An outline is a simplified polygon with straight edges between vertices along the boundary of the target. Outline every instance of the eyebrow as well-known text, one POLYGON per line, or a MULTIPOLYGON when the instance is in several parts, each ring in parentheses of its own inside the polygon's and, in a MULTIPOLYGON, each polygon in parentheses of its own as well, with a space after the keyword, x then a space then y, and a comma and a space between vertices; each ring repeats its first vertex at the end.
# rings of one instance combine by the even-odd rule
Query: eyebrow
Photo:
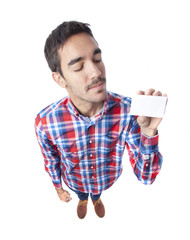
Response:
POLYGON ((94 55, 98 54, 102 52, 100 48, 96 48, 98 49, 95 49, 93 55, 94 55))
MULTIPOLYGON (((79 58, 72 59, 68 64, 69 66, 73 65, 78 62, 84 60, 84 57, 77 57, 79 58)), ((98 48, 94 50, 93 55, 95 55, 101 53, 101 49, 99 48, 98 48)))
POLYGON ((84 59, 83 57, 77 57, 79 58, 72 59, 68 64, 69 66, 73 65, 78 62, 84 59))

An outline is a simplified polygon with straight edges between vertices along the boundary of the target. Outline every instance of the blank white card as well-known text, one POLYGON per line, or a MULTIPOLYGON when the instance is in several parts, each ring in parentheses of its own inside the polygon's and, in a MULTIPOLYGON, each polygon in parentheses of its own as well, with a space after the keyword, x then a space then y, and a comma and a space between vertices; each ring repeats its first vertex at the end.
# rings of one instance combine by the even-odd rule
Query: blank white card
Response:
POLYGON ((142 116, 153 117, 163 118, 167 101, 167 97, 159 96, 153 96, 141 95, 137 95, 132 98, 132 101, 130 113, 132 115, 142 116))

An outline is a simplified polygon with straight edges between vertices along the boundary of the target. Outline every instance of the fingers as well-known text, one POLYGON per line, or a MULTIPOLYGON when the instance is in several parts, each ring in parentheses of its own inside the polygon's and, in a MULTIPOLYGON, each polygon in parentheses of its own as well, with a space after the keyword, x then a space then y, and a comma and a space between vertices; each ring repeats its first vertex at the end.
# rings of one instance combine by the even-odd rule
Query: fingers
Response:
POLYGON ((153 96, 162 96, 162 93, 159 91, 155 91, 153 94, 153 96))
POLYGON ((155 91, 155 89, 149 88, 151 89, 147 89, 145 92, 145 95, 153 95, 153 94, 155 91))
POLYGON ((59 193, 58 194, 61 201, 65 202, 69 202, 73 199, 70 197, 70 193, 67 191, 63 190, 63 192, 59 193))
POLYGON ((139 90, 138 92, 137 90, 137 95, 145 95, 145 92, 141 90, 139 90))
POLYGON ((64 197, 64 201, 67 202, 71 201, 73 199, 69 196, 71 195, 67 192, 65 192, 64 197))
POLYGON ((151 88, 149 89, 148 89, 145 91, 140 90, 138 91, 137 92, 138 95, 152 95, 155 91, 156 90, 151 88))
POLYGON ((155 96, 163 96, 167 97, 167 94, 164 93, 163 95, 161 91, 156 91, 155 89, 151 88, 149 89, 148 89, 145 91, 140 90, 138 91, 137 92, 138 95, 143 95, 152 96, 150 95, 155 96))

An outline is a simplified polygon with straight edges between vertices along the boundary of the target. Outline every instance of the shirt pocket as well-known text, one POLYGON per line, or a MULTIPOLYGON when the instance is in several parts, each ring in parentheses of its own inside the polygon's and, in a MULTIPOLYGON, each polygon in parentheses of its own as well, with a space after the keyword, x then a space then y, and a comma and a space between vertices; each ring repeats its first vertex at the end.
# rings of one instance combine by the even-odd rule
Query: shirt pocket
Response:
POLYGON ((102 160, 103 157, 104 161, 105 167, 110 167, 108 168, 115 167, 119 164, 117 163, 118 157, 118 149, 120 149, 119 144, 120 138, 120 134, 115 132, 108 132, 108 133, 104 135, 101 137, 101 141, 98 142, 97 147, 99 154, 98 158, 99 156, 102 160))
POLYGON ((69 141, 65 139, 62 137, 60 137, 60 138, 56 140, 59 147, 59 149, 61 157, 61 162, 63 170, 67 172, 67 173, 71 173, 73 170, 74 169, 78 167, 79 163, 84 156, 84 151, 80 151, 77 146, 79 141, 80 140, 71 141, 70 139, 69 141))
POLYGON ((110 151, 110 150, 114 150, 119 142, 120 134, 118 133, 112 132, 108 132, 104 137, 104 145, 106 149, 110 151))

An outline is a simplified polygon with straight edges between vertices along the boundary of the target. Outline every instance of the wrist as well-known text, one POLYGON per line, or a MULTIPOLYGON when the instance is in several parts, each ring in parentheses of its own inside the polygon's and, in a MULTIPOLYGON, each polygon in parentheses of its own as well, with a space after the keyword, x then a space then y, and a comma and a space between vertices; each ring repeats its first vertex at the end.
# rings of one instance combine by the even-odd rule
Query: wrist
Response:
POLYGON ((65 192, 63 191, 65 190, 61 187, 62 188, 55 188, 58 194, 65 192))
POLYGON ((148 137, 152 137, 156 135, 157 133, 157 129, 141 129, 142 134, 146 135, 148 137))

